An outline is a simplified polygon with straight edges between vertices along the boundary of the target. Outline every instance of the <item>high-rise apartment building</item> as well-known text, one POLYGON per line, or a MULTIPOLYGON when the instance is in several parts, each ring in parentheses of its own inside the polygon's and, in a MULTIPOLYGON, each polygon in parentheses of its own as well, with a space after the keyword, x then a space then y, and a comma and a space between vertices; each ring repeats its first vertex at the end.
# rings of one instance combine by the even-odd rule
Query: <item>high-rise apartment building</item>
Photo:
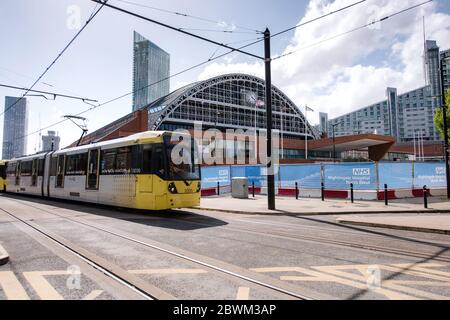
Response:
POLYGON ((436 42, 428 40, 425 45, 424 62, 427 86, 422 87, 399 95, 396 88, 386 88, 386 99, 377 103, 368 106, 330 120, 329 127, 333 124, 340 124, 335 127, 335 135, 339 136, 366 133, 375 133, 383 135, 388 135, 396 137, 398 142, 411 142, 419 137, 429 141, 437 141, 441 140, 434 123, 434 116, 437 108, 441 107, 441 84, 440 65, 441 59, 443 62, 444 86, 449 89, 450 61, 450 50, 440 52, 436 42))
POLYGON ((27 144, 28 122, 28 107, 26 98, 20 98, 5 96, 5 105, 3 133, 2 159, 10 159, 24 155, 27 153, 27 144))
POLYGON ((155 44, 142 36, 134 30, 133 53, 133 111, 137 110, 164 96, 168 95, 170 91, 170 82, 169 78, 170 68, 170 55, 155 44))

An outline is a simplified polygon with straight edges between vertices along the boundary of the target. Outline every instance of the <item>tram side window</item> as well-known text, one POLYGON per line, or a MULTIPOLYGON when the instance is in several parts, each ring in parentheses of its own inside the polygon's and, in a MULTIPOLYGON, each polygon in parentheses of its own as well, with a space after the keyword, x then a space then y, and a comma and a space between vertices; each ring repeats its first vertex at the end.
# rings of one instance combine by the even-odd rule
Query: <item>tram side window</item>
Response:
POLYGON ((32 161, 23 161, 21 164, 21 176, 31 176, 32 174, 32 161))
POLYGON ((156 174, 163 178, 165 177, 164 153, 164 148, 162 145, 155 144, 151 145, 144 145, 142 149, 143 160, 142 168, 143 166, 143 173, 150 174, 156 174))
POLYGON ((140 168, 136 166, 137 162, 136 158, 136 154, 132 154, 138 149, 130 147, 123 147, 114 149, 102 150, 101 157, 101 173, 105 175, 106 174, 121 174, 140 173, 140 168))
POLYGON ((57 168, 57 157, 53 157, 52 159, 51 157, 51 165, 50 172, 50 176, 56 176, 57 168))
POLYGON ((69 155, 67 156, 66 165, 66 170, 65 174, 68 175, 84 175, 86 174, 87 162, 87 153, 83 153, 81 154, 69 155))
POLYGON ((14 176, 16 175, 16 171, 17 163, 10 163, 7 165, 6 174, 8 176, 14 176))
POLYGON ((101 155, 101 173, 104 174, 114 174, 115 166, 115 162, 116 154, 115 149, 111 149, 113 150, 102 150, 101 155))
POLYGON ((132 154, 131 151, 131 147, 126 147, 122 148, 118 148, 116 158, 115 173, 129 173, 131 168, 131 158, 132 154))

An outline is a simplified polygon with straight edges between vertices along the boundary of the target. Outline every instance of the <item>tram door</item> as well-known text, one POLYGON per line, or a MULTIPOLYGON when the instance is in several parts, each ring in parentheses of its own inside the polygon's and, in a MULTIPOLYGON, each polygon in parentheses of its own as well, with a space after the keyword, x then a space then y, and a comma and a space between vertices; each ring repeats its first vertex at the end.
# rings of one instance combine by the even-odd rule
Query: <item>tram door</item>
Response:
POLYGON ((88 157, 87 179, 86 180, 86 189, 91 190, 98 190, 99 186, 99 167, 100 153, 99 149, 91 149, 93 150, 89 150, 88 157))
POLYGON ((60 188, 64 188, 64 182, 65 162, 65 155, 59 155, 57 159, 57 164, 56 179, 56 183, 55 187, 60 188))
POLYGON ((20 185, 20 162, 21 161, 17 162, 16 166, 15 177, 15 185, 18 186, 20 185))
POLYGON ((31 187, 32 186, 36 186, 37 184, 37 174, 38 168, 37 163, 38 165, 38 159, 33 159, 32 166, 31 187))

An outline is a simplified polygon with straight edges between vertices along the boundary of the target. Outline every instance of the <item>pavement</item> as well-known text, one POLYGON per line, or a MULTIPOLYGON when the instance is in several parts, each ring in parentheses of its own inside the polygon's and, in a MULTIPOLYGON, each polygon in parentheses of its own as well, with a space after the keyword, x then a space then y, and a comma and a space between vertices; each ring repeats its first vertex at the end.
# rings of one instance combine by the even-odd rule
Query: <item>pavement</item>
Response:
POLYGON ((371 216, 357 217, 354 216, 350 217, 338 218, 337 222, 344 224, 357 225, 363 226, 385 228, 411 231, 435 233, 446 234, 450 234, 450 215, 413 215, 403 216, 388 215, 384 216, 379 216, 375 217, 371 216))
POLYGON ((259 195, 254 198, 250 197, 247 199, 236 199, 229 196, 203 197, 199 209, 204 210, 233 213, 271 215, 283 214, 286 215, 332 215, 337 214, 374 213, 450 213, 450 201, 444 197, 434 197, 428 198, 428 209, 424 209, 423 198, 417 198, 390 200, 388 206, 384 205, 384 201, 356 201, 352 204, 350 200, 328 199, 321 201, 321 199, 305 198, 297 199, 290 197, 276 197, 276 206, 277 210, 267 210, 267 196, 261 196, 259 195))
POLYGON ((0 265, 2 265, 6 264, 9 260, 9 256, 7 252, 0 243, 0 265))

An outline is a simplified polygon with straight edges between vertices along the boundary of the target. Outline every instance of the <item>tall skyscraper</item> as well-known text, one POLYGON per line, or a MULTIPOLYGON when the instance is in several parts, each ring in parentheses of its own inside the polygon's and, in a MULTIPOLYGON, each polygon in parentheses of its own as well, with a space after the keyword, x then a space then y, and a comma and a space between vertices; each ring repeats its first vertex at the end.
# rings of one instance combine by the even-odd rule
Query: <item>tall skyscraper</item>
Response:
POLYGON ((56 135, 56 131, 48 131, 47 134, 42 136, 42 151, 56 151, 60 149, 60 137, 56 135))
POLYGON ((26 136, 28 132, 28 107, 26 98, 20 98, 5 96, 5 110, 4 117, 3 136, 2 159, 10 159, 24 155, 27 153, 27 140, 26 136))
POLYGON ((170 55, 162 49, 135 31, 133 34, 134 38, 133 47, 134 52, 133 57, 133 111, 137 110, 162 97, 169 94, 170 90, 170 80, 168 79, 170 71, 170 55))

